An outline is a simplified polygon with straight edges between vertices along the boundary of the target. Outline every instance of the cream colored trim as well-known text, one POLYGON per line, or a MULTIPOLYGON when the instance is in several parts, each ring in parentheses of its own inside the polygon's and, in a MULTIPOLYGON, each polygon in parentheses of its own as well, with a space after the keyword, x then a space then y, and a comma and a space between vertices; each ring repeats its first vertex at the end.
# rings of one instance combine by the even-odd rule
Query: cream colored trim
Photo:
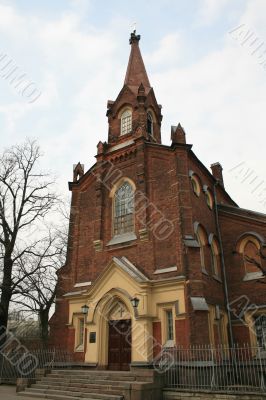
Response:
POLYGON ((127 233, 121 234, 113 236, 111 240, 107 243, 107 246, 115 245, 117 244, 129 242, 133 241, 137 239, 137 237, 134 232, 129 232, 127 233))
POLYGON ((63 297, 71 297, 78 296, 78 297, 87 291, 85 290, 79 290, 81 291, 77 291, 69 292, 63 295, 63 297))
POLYGON ((109 194, 109 197, 112 198, 114 197, 115 193, 120 186, 125 182, 127 182, 132 186, 134 193, 136 190, 136 186, 134 182, 134 181, 127 177, 121 177, 112 187, 112 188, 109 194))
POLYGON ((85 320, 84 316, 81 315, 83 314, 78 314, 80 315, 75 315, 73 318, 73 325, 75 329, 75 342, 74 351, 77 352, 84 352, 85 344, 85 325, 85 320), (84 321, 83 332, 83 343, 79 343, 80 335, 80 328, 81 320, 83 320, 84 321))
POLYGON ((170 267, 162 268, 155 270, 154 274, 161 274, 169 272, 177 271, 177 266, 174 266, 170 267))
POLYGON ((121 119, 122 114, 126 111, 128 110, 131 111, 132 114, 132 107, 129 105, 124 105, 119 111, 117 117, 119 119, 121 119))
POLYGON ((259 272, 250 272, 246 273, 243 279, 243 281, 248 281, 260 279, 265 278, 265 276, 262 271, 257 271, 259 272))
POLYGON ((124 142, 117 145, 111 147, 109 151, 109 153, 110 153, 116 150, 126 147, 135 143, 134 140, 130 139, 131 140, 128 140, 124 142))
POLYGON ((92 284, 91 280, 90 282, 84 282, 76 283, 74 286, 75 288, 78 287, 90 286, 92 284))
POLYGON ((216 306, 214 305, 210 305, 209 303, 209 316, 208 314, 209 332, 210 342, 214 347, 218 344, 215 343, 214 330, 214 326, 216 325, 218 330, 220 330, 220 336, 221 344, 224 345, 228 345, 228 336, 227 329, 228 321, 228 317, 226 312, 220 308, 220 318, 218 321, 216 318, 216 306))
POLYGON ((201 181, 198 175, 195 173, 191 171, 190 170, 189 174, 191 181, 191 183, 192 189, 196 196, 199 197, 201 193, 201 181))
POLYGON ((167 311, 172 311, 173 323, 173 340, 175 344, 176 342, 175 322, 175 306, 174 304, 170 304, 168 305, 166 304, 162 306, 161 315, 162 315, 161 320, 162 339, 162 343, 163 347, 169 340, 167 338, 167 327, 168 329, 167 322, 167 311))
POLYGON ((69 298, 69 323, 71 324, 80 313, 82 305, 86 303, 89 307, 86 324, 88 337, 91 331, 96 333, 96 343, 87 343, 87 349, 85 358, 86 362, 97 363, 102 366, 106 366, 108 359, 108 318, 113 307, 116 301, 121 301, 127 309, 132 321, 132 362, 147 362, 152 360, 152 339, 153 335, 152 324, 153 320, 158 320, 162 322, 162 329, 165 329, 164 314, 164 309, 172 309, 174 325, 174 339, 175 337, 175 320, 181 317, 175 317, 175 305, 178 300, 179 306, 179 314, 184 315, 186 311, 185 306, 185 296, 184 292, 185 282, 185 277, 179 277, 150 281, 146 277, 145 281, 137 274, 141 272, 127 259, 127 268, 122 268, 118 265, 122 258, 114 258, 100 276, 94 281, 92 286, 79 296, 69 298), (136 297, 140 300, 137 312, 135 313, 130 300, 134 297, 136 297))
POLYGON ((258 250, 260 249, 260 245, 259 241, 256 237, 251 235, 248 235, 244 238, 240 239, 240 241, 238 245, 237 246, 239 253, 243 254, 246 245, 249 241, 253 243, 257 248, 258 250))

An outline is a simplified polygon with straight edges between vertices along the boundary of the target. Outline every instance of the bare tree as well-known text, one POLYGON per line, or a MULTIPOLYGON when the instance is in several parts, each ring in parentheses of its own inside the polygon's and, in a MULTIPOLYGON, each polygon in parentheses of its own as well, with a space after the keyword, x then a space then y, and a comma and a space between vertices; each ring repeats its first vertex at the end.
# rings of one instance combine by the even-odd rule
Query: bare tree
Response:
MULTIPOLYGON (((254 258, 247 255, 245 255, 245 260, 249 263, 256 266, 262 273, 262 276, 265 277, 266 277, 266 268, 264 267, 263 267, 262 263, 257 260, 254 258)), ((262 249, 261 247, 259 251, 258 252, 259 257, 260 255, 260 260, 265 261, 266 259, 266 254, 264 254, 262 249)), ((259 280, 255 282, 258 282, 264 284, 266 284, 266 282, 259 280)))
POLYGON ((32 264, 28 264, 27 268, 15 273, 21 266, 21 261, 34 256, 37 248, 41 245, 43 233, 41 225, 48 213, 52 211, 58 203, 58 196, 53 190, 54 181, 48 174, 41 172, 38 162, 41 155, 39 147, 35 141, 27 140, 24 144, 14 146, 4 151, 0 158, 0 291, 1 295, 0 300, 0 327, 6 327, 7 325, 9 307, 12 296, 19 291, 19 287, 27 277, 34 276, 40 265, 32 264))
POLYGON ((38 244, 38 248, 35 252, 19 258, 19 267, 17 270, 17 274, 16 282, 20 281, 19 276, 22 270, 23 281, 16 286, 16 292, 12 299, 12 303, 17 305, 20 311, 30 312, 38 316, 40 327, 41 338, 44 345, 47 344, 49 335, 49 315, 55 299, 57 286, 57 271, 65 262, 67 243, 67 226, 64 224, 49 230, 49 235, 41 240, 43 241, 38 244), (33 274, 26 273, 31 270, 35 270, 33 274))

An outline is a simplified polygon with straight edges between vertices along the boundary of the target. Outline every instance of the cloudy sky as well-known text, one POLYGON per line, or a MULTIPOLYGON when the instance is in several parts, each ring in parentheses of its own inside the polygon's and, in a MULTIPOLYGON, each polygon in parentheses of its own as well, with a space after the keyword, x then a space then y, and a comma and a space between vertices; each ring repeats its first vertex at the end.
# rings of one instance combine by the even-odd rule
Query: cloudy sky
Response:
POLYGON ((122 87, 130 49, 128 40, 134 21, 142 38, 140 44, 147 70, 158 100, 163 106, 162 138, 164 144, 170 144, 170 126, 180 122, 186 131, 188 142, 193 144, 193 150, 206 166, 218 161, 223 165, 226 188, 236 202, 243 207, 266 212, 265 136, 266 132, 265 104, 266 90, 266 0, 150 0, 142 1, 116 0, 112 1, 96 0, 0 0, 0 150, 15 143, 23 142, 25 137, 36 138, 44 153, 42 165, 57 175, 59 189, 63 194, 67 194, 67 182, 72 179, 72 166, 80 160, 87 169, 93 164, 98 141, 107 139, 106 103, 108 99, 114 100, 122 87), (40 95, 33 103, 23 96, 7 76, 4 60, 14 60, 8 65, 16 67, 17 73, 25 74, 40 95))

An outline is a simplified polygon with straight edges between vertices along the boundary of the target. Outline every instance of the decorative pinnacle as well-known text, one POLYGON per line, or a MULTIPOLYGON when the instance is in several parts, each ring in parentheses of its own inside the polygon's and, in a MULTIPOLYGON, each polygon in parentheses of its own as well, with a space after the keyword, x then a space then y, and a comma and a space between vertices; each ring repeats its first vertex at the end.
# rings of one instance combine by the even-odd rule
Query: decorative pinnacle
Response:
POLYGON ((130 44, 137 43, 138 43, 141 37, 140 35, 136 35, 136 30, 135 30, 131 33, 129 41, 130 44))

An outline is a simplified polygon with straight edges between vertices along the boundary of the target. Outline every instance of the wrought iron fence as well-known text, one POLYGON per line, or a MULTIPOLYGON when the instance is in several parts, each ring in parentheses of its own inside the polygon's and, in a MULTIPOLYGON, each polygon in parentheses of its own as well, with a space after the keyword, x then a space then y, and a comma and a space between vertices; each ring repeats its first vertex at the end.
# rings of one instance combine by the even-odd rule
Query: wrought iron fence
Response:
POLYGON ((31 379, 35 379, 36 370, 44 368, 50 370, 54 368, 62 367, 66 368, 71 366, 73 362, 73 355, 66 351, 59 349, 40 349, 24 352, 11 350, 0 354, 0 383, 8 383, 12 384, 16 383, 17 378, 21 378, 23 377, 31 379))
POLYGON ((232 348, 224 346, 215 348, 208 346, 198 346, 185 349, 183 348, 172 348, 164 349, 161 355, 158 367, 164 377, 165 386, 169 388, 175 388, 179 390, 199 390, 234 392, 265 392, 266 388, 266 352, 259 347, 241 346, 243 347, 236 346, 232 348))

